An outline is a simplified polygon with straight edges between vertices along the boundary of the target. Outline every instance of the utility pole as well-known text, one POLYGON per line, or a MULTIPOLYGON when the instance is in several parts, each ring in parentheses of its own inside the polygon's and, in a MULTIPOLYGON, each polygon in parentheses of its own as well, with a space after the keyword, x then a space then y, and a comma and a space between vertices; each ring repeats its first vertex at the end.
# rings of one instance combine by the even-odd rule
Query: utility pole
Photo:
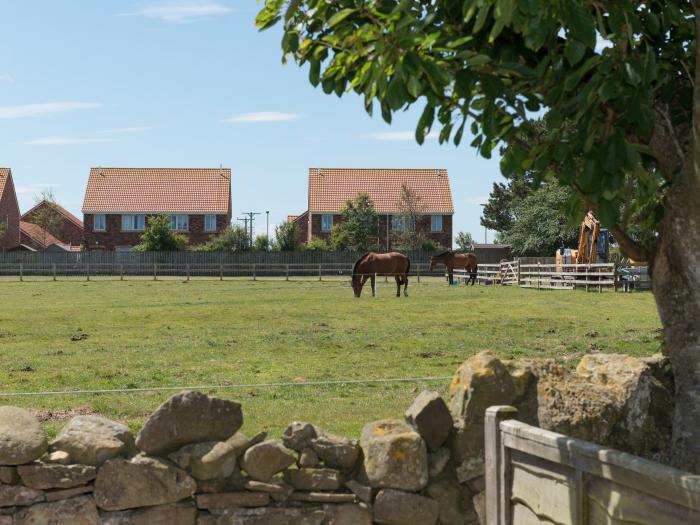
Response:
POLYGON ((249 221, 250 235, 250 245, 252 248, 253 242, 253 227, 255 216, 255 215, 259 215, 262 213, 258 212, 254 212, 250 211, 251 212, 243 212, 243 215, 247 215, 248 216, 247 220, 249 221))
POLYGON ((266 214, 266 230, 267 246, 268 251, 269 249, 269 244, 270 246, 269 239, 269 210, 265 212, 266 214))

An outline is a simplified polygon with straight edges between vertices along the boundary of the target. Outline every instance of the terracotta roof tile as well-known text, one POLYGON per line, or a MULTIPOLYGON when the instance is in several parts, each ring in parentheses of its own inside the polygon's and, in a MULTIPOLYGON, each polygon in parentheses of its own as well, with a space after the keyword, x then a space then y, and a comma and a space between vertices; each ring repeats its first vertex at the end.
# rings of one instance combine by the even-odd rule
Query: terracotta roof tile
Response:
POLYGON ((10 173, 10 169, 8 168, 0 168, 0 198, 2 198, 6 183, 9 178, 10 173))
POLYGON ((230 212, 230 194, 231 170, 227 168, 203 169, 161 168, 91 168, 82 209, 83 213, 120 213, 124 212, 143 213, 209 213, 226 214, 230 212))
POLYGON ((34 243, 43 248, 45 248, 54 244, 64 245, 61 241, 38 225, 24 221, 20 221, 20 233, 31 239, 34 243))
POLYGON ((396 213, 401 211, 398 205, 400 199, 401 187, 404 183, 415 191, 420 198, 424 213, 454 214, 454 211, 447 169, 357 169, 309 168, 309 209, 312 213, 327 212, 340 212, 345 206, 347 200, 355 198, 359 192, 366 192, 374 202, 375 210, 379 213, 396 213))
MULTIPOLYGON (((58 213, 62 215, 67 219, 72 222, 78 227, 83 228, 83 222, 63 207, 56 203, 49 203, 54 209, 58 213)), ((28 219, 31 219, 31 215, 34 210, 43 204, 48 201, 42 201, 21 216, 21 219, 30 222, 28 219)))

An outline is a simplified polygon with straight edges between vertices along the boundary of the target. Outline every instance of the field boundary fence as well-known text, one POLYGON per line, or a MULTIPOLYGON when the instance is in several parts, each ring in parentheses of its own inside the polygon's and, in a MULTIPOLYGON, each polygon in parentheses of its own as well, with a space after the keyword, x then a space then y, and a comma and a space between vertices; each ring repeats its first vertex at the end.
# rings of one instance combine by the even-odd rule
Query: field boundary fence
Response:
MULTIPOLYGON (((573 290, 584 287, 586 291, 595 290, 601 292, 606 289, 629 291, 633 289, 649 289, 650 283, 647 267, 642 265, 617 265, 613 263, 579 264, 558 264, 554 262, 532 262, 525 259, 516 259, 512 261, 503 261, 499 264, 479 264, 477 280, 482 284, 496 284, 538 289, 573 290)), ((470 274, 464 270, 455 270, 454 274, 457 279, 466 282, 470 274)))

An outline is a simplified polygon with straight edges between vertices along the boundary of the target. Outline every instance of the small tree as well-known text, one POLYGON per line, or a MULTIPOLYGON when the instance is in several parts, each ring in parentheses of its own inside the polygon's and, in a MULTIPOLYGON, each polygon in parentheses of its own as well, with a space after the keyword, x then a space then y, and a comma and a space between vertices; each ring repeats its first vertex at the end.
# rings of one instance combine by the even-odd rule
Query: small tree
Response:
POLYGON ((269 251, 271 244, 268 235, 260 235, 255 238, 254 247, 255 251, 269 251))
POLYGON ((55 208, 56 202, 52 191, 48 189, 39 193, 35 198, 36 207, 31 213, 31 221, 41 228, 41 237, 40 241, 43 246, 47 245, 49 235, 56 235, 62 219, 62 215, 55 208))
POLYGON ((220 234, 215 237, 203 247, 205 251, 246 251, 250 249, 250 241, 248 231, 242 226, 238 225, 234 225, 228 227, 220 234))
POLYGON ((299 229, 296 223, 290 222, 284 222, 275 227, 276 247, 282 251, 293 251, 297 248, 299 233, 299 229))
POLYGON ((187 243, 187 239, 184 235, 172 232, 170 229, 170 218, 165 215, 156 215, 148 218, 147 225, 138 245, 134 246, 134 251, 144 252, 151 251, 179 251, 185 249, 187 243))
POLYGON ((472 245, 475 243, 471 234, 467 232, 459 232, 456 237, 455 241, 460 251, 467 252, 472 251, 472 245))
POLYGON ((348 229, 345 223, 338 223, 333 225, 332 230, 331 228, 330 243, 331 249, 335 251, 344 251, 348 249, 350 245, 350 238, 349 234, 348 229))
POLYGON ((401 224, 396 244, 401 248, 407 250, 411 250, 420 249, 425 239, 424 235, 420 231, 418 227, 418 222, 422 214, 424 208, 420 197, 408 184, 402 182, 400 197, 399 201, 397 205, 400 212, 398 219, 401 224))
POLYGON ((375 248, 377 244, 376 229, 376 214, 373 202, 367 193, 362 192, 357 194, 355 200, 348 200, 344 209, 341 213, 343 220, 343 224, 347 231, 347 247, 356 251, 366 251, 375 248))
POLYGON ((329 247, 325 240, 317 237, 313 237, 310 241, 301 245, 301 251, 328 251, 329 247))

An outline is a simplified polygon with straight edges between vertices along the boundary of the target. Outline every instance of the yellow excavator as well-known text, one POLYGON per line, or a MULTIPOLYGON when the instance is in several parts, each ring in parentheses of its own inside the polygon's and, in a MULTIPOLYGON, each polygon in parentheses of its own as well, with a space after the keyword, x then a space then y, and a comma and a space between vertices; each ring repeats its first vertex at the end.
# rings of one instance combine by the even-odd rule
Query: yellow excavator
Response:
POLYGON ((593 264, 599 262, 608 262, 609 254, 609 237, 607 229, 601 229, 600 223, 595 217, 590 210, 580 225, 578 248, 574 249, 561 248, 556 251, 556 272, 564 271, 563 265, 570 264, 593 264))

